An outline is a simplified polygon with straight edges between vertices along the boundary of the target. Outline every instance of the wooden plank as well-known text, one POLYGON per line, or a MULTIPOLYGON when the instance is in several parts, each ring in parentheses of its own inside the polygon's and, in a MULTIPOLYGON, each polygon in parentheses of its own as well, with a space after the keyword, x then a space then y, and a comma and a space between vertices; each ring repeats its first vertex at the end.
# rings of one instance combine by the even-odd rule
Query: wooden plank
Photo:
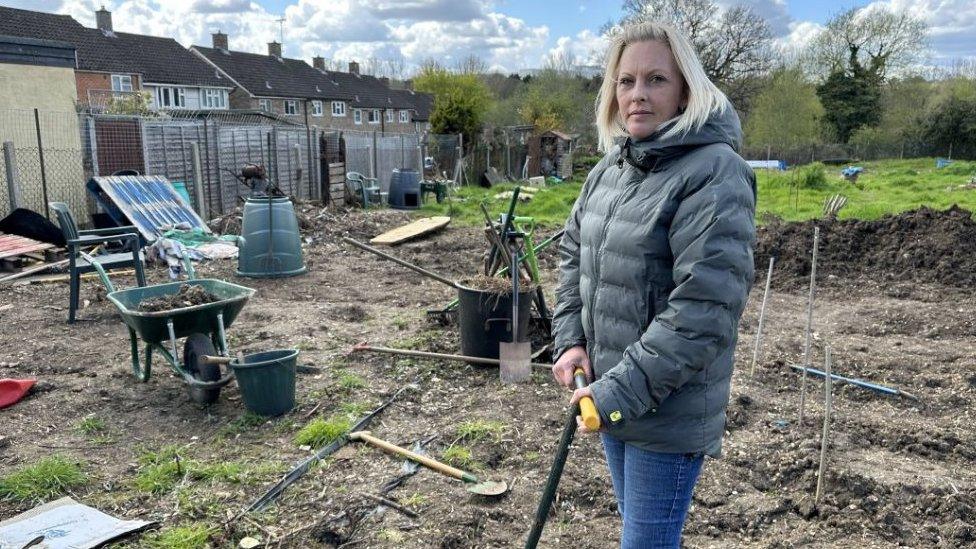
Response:
MULTIPOLYGON (((69 274, 51 274, 49 275, 41 275, 22 280, 17 284, 49 283, 52 282, 67 281, 71 278, 69 274)), ((134 274, 134 269, 128 269, 124 270, 113 270, 106 273, 109 277, 134 274)), ((80 279, 85 280, 95 279, 99 277, 98 273, 92 272, 80 274, 80 279)))
POLYGON ((0 279, 0 283, 16 280, 16 279, 27 276, 31 274, 55 267, 68 264, 69 260, 67 259, 62 260, 51 263, 47 263, 26 269, 19 272, 0 279))
POLYGON ((370 243, 376 245, 396 245, 406 241, 441 229, 449 224, 451 219, 450 217, 437 216, 420 219, 382 234, 370 240, 370 243))

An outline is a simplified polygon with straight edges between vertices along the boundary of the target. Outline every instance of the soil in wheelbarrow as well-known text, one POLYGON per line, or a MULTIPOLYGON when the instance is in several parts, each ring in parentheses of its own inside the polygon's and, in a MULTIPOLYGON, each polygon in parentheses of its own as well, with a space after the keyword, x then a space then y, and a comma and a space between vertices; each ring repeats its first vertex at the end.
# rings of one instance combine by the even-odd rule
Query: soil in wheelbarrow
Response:
POLYGON ((202 286, 182 284, 177 293, 147 299, 140 302, 138 307, 140 311, 147 312, 156 312, 188 307, 220 301, 218 297, 212 293, 205 290, 202 286))

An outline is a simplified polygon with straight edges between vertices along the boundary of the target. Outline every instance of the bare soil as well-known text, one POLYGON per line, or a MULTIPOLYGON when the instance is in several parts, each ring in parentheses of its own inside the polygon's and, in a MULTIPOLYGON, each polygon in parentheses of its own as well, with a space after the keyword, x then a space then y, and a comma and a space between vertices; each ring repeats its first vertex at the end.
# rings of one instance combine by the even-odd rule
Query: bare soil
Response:
MULTIPOLYGON (((364 240, 409 220, 395 211, 321 212, 305 208, 307 275, 289 279, 240 279, 231 261, 201 264, 198 276, 231 280, 258 290, 228 332, 231 353, 298 347, 300 364, 317 367, 298 374, 297 407, 284 417, 255 421, 245 414, 236 384, 225 387, 217 403, 207 408, 193 404, 183 383, 158 361, 150 381, 140 384, 131 373, 127 332, 110 301, 95 299, 97 283, 85 283, 81 296, 91 301, 76 325, 66 325, 67 285, 39 284, 0 288, 0 305, 15 304, 0 317, 0 377, 37 377, 39 390, 0 414, 0 429, 10 442, 0 453, 0 475, 56 453, 79 460, 91 481, 72 495, 113 515, 159 520, 164 528, 195 522, 214 526, 213 547, 233 547, 242 536, 283 538, 282 547, 517 547, 524 541, 560 434, 569 395, 540 373, 529 384, 501 386, 497 371, 453 363, 347 353, 356 341, 442 352, 458 351, 457 328, 429 322, 425 310, 442 308, 457 295, 455 289, 338 242, 341 235, 364 240), (373 448, 353 444, 297 482, 267 511, 224 524, 312 450, 294 444, 295 433, 314 418, 332 416, 353 405, 373 407, 405 384, 416 384, 370 425, 376 435, 403 446, 434 436, 426 451, 438 458, 453 444, 469 449, 477 473, 510 483, 511 492, 497 501, 472 496, 457 482, 423 469, 388 495, 421 515, 415 520, 366 500, 360 493, 374 493, 399 474, 401 463, 373 448), (176 444, 184 462, 244 464, 250 472, 235 481, 186 477, 158 494, 139 490, 134 480, 144 470, 139 455, 176 444), (499 421, 505 428, 478 440, 459 440, 458 424, 477 419, 499 421), (77 428, 86 416, 103 419, 106 429, 96 436, 77 428)), ((757 281, 741 326, 723 458, 707 461, 684 532, 687 547, 976 547, 976 435, 973 430, 976 389, 976 300, 963 285, 946 283, 944 278, 906 277, 897 269, 858 270, 825 253, 820 261, 824 282, 816 301, 814 361, 821 363, 825 344, 832 346, 835 372, 904 389, 921 397, 918 402, 836 384, 825 498, 813 506, 823 407, 823 381, 808 378, 806 424, 798 425, 798 374, 788 367, 801 361, 807 290, 800 283, 774 284, 767 311, 764 352, 753 377, 749 373, 764 280, 757 281)), ((580 435, 575 442, 541 546, 563 548, 615 546, 620 526, 609 477, 597 439, 580 435)), ((393 249, 393 253, 455 280, 475 275, 482 264, 485 238, 479 229, 451 228, 393 249)), ((548 297, 553 293, 557 256, 551 249, 540 257, 548 297)), ((0 519, 27 510, 32 502, 0 501, 0 519)), ((166 282, 165 269, 148 269, 151 282, 166 282)), ((784 267, 774 277, 802 279, 803 274, 784 267)), ((765 272, 764 248, 761 240, 757 271, 765 272)))

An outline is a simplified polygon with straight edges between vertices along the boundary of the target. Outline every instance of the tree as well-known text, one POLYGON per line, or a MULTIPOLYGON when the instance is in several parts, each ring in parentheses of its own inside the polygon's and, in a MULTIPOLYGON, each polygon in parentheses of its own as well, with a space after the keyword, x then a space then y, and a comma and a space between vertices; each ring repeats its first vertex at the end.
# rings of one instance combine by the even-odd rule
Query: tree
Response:
POLYGON ((591 129, 594 116, 594 109, 595 92, 588 89, 589 80, 550 68, 541 70, 531 81, 526 84, 517 98, 518 110, 522 123, 535 125, 538 132, 554 129, 575 133, 585 133, 591 129))
POLYGON ((830 75, 844 69, 851 59, 883 80, 893 70, 905 67, 913 63, 925 49, 927 38, 927 26, 924 21, 905 12, 895 13, 885 6, 873 4, 869 7, 849 9, 832 18, 812 41, 807 54, 812 65, 811 69, 820 74, 830 75))
POLYGON ((925 140, 943 154, 948 154, 951 149, 953 156, 962 156, 971 157, 976 156, 976 90, 973 82, 964 78, 941 83, 941 88, 925 113, 922 123, 922 132, 925 140))
POLYGON ((821 121, 824 115, 824 111, 813 85, 807 81, 799 68, 783 68, 774 72, 768 84, 756 98, 746 124, 745 137, 747 145, 754 147, 773 145, 789 147, 797 147, 820 142, 821 130, 821 121))
POLYGON ((846 143, 854 131, 863 126, 873 126, 881 120, 881 80, 876 74, 860 65, 854 53, 851 54, 849 70, 834 70, 825 82, 818 86, 816 91, 825 110, 825 120, 828 127, 839 141, 846 143))
POLYGON ((457 74, 435 66, 429 65, 422 68, 420 72, 414 79, 415 90, 433 94, 435 99, 430 121, 433 132, 441 134, 463 134, 466 143, 472 143, 475 135, 481 130, 486 114, 490 110, 493 99, 488 89, 475 74, 457 74))
POLYGON ((661 21, 669 23, 683 31, 697 52, 708 77, 728 94, 736 106, 756 91, 756 86, 743 83, 755 83, 755 77, 768 71, 772 61, 772 33, 766 20, 752 9, 741 5, 725 9, 712 0, 625 0, 623 4, 624 15, 621 24, 649 21, 661 21))

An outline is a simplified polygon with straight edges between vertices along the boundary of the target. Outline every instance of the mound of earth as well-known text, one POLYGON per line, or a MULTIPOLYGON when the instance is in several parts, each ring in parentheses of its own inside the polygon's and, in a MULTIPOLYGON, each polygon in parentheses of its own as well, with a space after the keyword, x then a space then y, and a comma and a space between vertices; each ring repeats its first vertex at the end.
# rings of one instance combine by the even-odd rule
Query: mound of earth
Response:
POLYGON ((825 219, 796 222, 775 221, 757 229, 757 243, 755 253, 757 278, 767 269, 770 256, 776 257, 774 284, 781 286, 793 286, 806 283, 810 272, 814 226, 820 227, 817 270, 818 280, 832 276, 847 279, 867 277, 879 282, 925 282, 965 288, 976 283, 976 224, 970 211, 954 206, 942 212, 926 207, 870 221, 825 219))
POLYGON ((139 303, 139 310, 145 312, 156 312, 176 309, 215 302, 219 300, 217 296, 198 285, 182 284, 177 293, 146 299, 139 303))

